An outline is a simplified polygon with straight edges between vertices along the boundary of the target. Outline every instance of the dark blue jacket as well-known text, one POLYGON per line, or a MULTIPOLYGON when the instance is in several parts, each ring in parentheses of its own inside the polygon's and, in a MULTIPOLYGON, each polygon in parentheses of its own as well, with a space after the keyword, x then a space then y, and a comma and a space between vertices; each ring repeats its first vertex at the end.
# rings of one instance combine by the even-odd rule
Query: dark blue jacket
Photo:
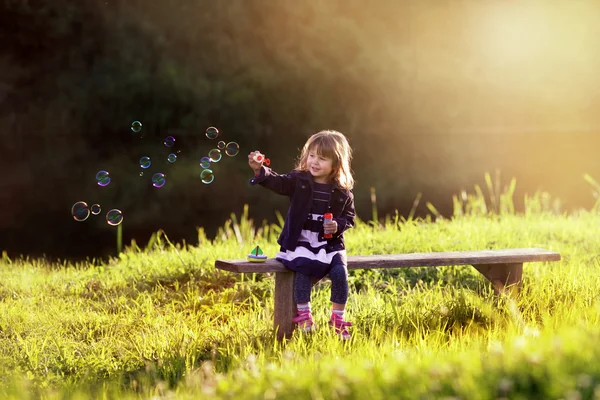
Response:
MULTIPOLYGON (((250 181, 251 185, 259 184, 279 194, 290 197, 291 204, 285 219, 285 224, 277 242, 286 250, 295 250, 300 234, 311 208, 313 189, 313 178, 309 171, 293 171, 287 174, 280 175, 268 167, 262 165, 259 176, 253 177, 250 181)), ((328 207, 338 225, 338 229, 331 239, 327 239, 327 251, 336 251, 345 249, 343 233, 348 229, 354 226, 355 213, 353 192, 345 189, 334 183, 328 207)), ((322 228, 318 237, 320 241, 324 240, 322 228)))

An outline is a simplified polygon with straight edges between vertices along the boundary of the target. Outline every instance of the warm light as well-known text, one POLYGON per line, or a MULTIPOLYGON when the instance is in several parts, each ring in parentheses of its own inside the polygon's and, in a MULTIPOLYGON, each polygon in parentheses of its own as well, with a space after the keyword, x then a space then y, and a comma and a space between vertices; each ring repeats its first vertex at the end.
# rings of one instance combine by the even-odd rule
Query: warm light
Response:
POLYGON ((495 2, 489 8, 482 13, 480 30, 482 50, 490 60, 498 62, 531 62, 544 51, 548 44, 557 40, 550 27, 552 20, 541 5, 537 7, 525 6, 521 3, 513 2, 495 2))

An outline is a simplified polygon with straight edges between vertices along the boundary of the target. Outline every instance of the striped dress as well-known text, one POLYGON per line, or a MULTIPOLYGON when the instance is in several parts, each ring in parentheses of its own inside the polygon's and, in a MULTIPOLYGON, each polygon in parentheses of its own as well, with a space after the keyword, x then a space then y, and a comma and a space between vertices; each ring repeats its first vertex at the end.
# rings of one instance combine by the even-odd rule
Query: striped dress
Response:
POLYGON ((335 256, 339 254, 340 257, 335 260, 345 260, 345 250, 327 252, 327 240, 319 241, 319 233, 323 226, 324 214, 328 211, 332 188, 332 184, 323 184, 314 182, 313 198, 311 208, 298 240, 297 247, 293 250, 287 250, 282 247, 279 252, 274 257, 280 261, 288 268, 304 275, 320 279, 329 273, 335 256))

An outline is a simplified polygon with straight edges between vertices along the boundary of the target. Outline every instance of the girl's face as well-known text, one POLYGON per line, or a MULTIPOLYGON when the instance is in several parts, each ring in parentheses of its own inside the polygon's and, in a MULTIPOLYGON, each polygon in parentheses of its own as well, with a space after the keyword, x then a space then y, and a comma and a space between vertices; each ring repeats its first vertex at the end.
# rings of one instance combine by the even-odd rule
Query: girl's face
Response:
POLYGON ((314 148, 308 152, 307 162, 307 166, 315 182, 320 183, 328 183, 330 175, 333 169, 333 159, 319 155, 318 155, 316 150, 314 148))

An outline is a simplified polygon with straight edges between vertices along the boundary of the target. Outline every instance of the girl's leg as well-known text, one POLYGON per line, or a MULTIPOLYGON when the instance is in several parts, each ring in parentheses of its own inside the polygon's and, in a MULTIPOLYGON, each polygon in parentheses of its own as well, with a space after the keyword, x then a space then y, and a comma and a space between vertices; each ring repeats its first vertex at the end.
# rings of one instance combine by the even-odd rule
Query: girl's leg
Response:
POLYGON ((344 320, 345 314, 345 307, 347 302, 349 289, 348 282, 348 274, 346 265, 342 263, 335 263, 329 274, 332 283, 331 290, 332 312, 330 323, 335 329, 342 339, 350 339, 351 336, 347 328, 352 325, 352 324, 344 320))
POLYGON ((294 279, 294 299, 297 305, 302 305, 310 303, 310 299, 312 284, 311 278, 303 274, 296 272, 294 279))
POLYGON ((336 263, 331 269, 329 275, 331 282, 331 296, 330 300, 332 301, 333 310, 342 311, 344 310, 348 299, 349 288, 348 281, 348 274, 346 265, 342 263, 336 263))
POLYGON ((316 327, 313 320, 310 305, 310 297, 312 285, 311 278, 300 273, 295 273, 294 282, 294 299, 297 304, 297 316, 291 319, 293 322, 297 324, 300 329, 306 332, 313 331, 316 327))

